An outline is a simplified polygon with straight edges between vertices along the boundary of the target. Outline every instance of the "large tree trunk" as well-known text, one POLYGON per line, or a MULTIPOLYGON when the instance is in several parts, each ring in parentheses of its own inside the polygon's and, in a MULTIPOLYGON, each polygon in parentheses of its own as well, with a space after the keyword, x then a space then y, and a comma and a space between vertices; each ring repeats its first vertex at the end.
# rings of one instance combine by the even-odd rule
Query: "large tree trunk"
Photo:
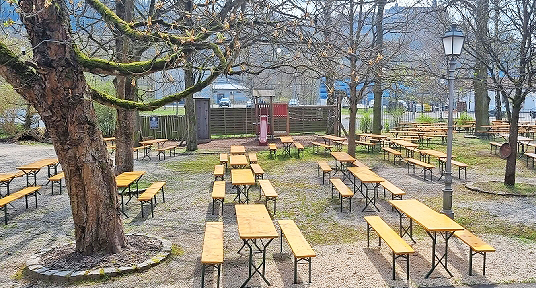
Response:
MULTIPOLYGON (((135 142, 135 133, 137 126, 137 110, 116 109, 117 117, 115 134, 116 140, 115 171, 116 175, 120 174, 124 172, 133 171, 134 165, 133 149, 135 142)), ((114 82, 117 97, 121 99, 132 100, 137 100, 137 83, 135 77, 125 76, 117 76, 114 82)), ((116 37, 116 57, 117 61, 126 63, 130 60, 132 53, 132 45, 127 36, 116 37)), ((116 12, 117 16, 126 21, 131 23, 133 16, 134 4, 134 0, 125 0, 116 2, 116 12)))
POLYGON ((77 251, 87 255, 99 252, 113 253, 120 251, 124 243, 124 238, 122 222, 118 211, 117 190, 109 156, 97 123, 96 117, 83 72, 78 63, 73 50, 68 11, 64 1, 53 1, 52 6, 45 0, 22 0, 18 2, 22 12, 21 16, 33 48, 33 59, 37 66, 36 70, 40 77, 32 89, 18 85, 22 75, 7 75, 0 68, 0 73, 16 88, 19 93, 37 109, 48 130, 58 157, 66 176, 66 180, 74 223, 77 251), (40 7, 37 14, 35 8, 40 7))
MULTIPOLYGON (((382 96, 383 92, 382 87, 382 75, 383 61, 379 58, 376 64, 374 75, 375 78, 373 91, 374 95, 373 120, 372 127, 372 134, 381 134, 382 126, 381 120, 382 118, 382 96)), ((385 0, 377 0, 376 22, 375 25, 376 29, 375 34, 375 42, 374 49, 378 56, 383 55, 383 20, 384 10, 386 2, 385 0)))
POLYGON ((496 107, 495 110, 495 119, 498 120, 502 120, 502 106, 501 97, 501 93, 500 89, 497 88, 495 91, 495 96, 494 98, 496 107))
MULTIPOLYGON (((195 106, 195 102, 192 95, 188 95, 185 100, 185 112, 187 120, 187 144, 186 151, 193 151, 197 150, 197 130, 196 119, 195 106)), ((191 87, 194 83, 195 79, 194 78, 193 72, 191 68, 185 70, 185 87, 191 87)))
POLYGON ((473 80, 473 85, 475 93, 475 109, 476 131, 482 131, 481 127, 484 125, 489 125, 489 105, 490 99, 488 95, 487 82, 488 77, 487 62, 487 57, 484 52, 485 50, 484 46, 488 37, 489 7, 489 0, 480 0, 477 2, 476 17, 476 50, 479 56, 475 66, 475 74, 473 80))
MULTIPOLYGON (((326 134, 335 134, 336 136, 337 132, 338 124, 336 123, 338 118, 337 115, 338 112, 336 108, 328 110, 328 118, 327 125, 326 134)), ((326 104, 329 105, 335 106, 336 102, 335 100, 334 85, 334 80, 332 76, 330 75, 326 75, 326 80, 325 82, 327 94, 326 104)))
MULTIPOLYGON (((511 154, 507 157, 505 173, 504 184, 509 186, 515 185, 516 171, 517 150, 518 130, 519 114, 521 109, 521 105, 522 101, 519 101, 519 103, 513 103, 512 108, 512 112, 510 124, 509 135, 509 143, 511 151, 511 154)), ((516 99, 521 98, 521 89, 516 89, 516 99)))

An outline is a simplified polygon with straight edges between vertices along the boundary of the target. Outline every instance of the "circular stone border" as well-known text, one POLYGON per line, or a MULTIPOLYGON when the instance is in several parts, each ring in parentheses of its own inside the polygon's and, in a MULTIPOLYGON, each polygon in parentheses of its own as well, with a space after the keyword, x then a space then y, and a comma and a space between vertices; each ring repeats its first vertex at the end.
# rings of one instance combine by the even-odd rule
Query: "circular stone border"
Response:
MULTIPOLYGON (((463 185, 468 189, 472 191, 489 194, 494 195, 504 196, 523 197, 535 197, 536 195, 523 195, 510 193, 500 192, 501 193, 486 191, 474 186, 474 182, 470 182, 463 185)), ((490 181, 488 182, 493 182, 502 183, 501 181, 490 181)))
POLYGON ((73 282, 83 280, 94 280, 106 277, 110 277, 133 272, 140 272, 148 269, 160 263, 168 257, 171 253, 171 249, 172 245, 171 241, 155 236, 142 233, 125 234, 125 235, 144 236, 160 240, 163 248, 154 256, 141 263, 133 264, 130 266, 118 267, 120 268, 110 267, 100 268, 85 270, 57 270, 48 268, 43 266, 41 260, 41 256, 45 253, 53 249, 53 248, 45 249, 31 256, 29 260, 26 261, 26 271, 28 276, 42 280, 65 282, 73 282))

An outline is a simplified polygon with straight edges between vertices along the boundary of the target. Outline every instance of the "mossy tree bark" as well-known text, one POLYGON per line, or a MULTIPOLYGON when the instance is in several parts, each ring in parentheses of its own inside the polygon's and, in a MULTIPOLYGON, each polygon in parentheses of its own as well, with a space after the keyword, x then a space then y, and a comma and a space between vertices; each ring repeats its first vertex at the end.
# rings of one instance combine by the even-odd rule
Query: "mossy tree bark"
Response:
POLYGON ((82 68, 79 64, 72 43, 68 11, 64 1, 31 0, 20 0, 21 18, 33 48, 33 60, 36 66, 33 70, 21 61, 2 44, 0 54, 0 74, 28 101, 37 109, 48 130, 60 163, 66 176, 66 185, 68 190, 74 223, 77 251, 87 255, 100 252, 113 253, 120 251, 124 243, 123 225, 118 211, 117 190, 109 156, 98 126, 88 87, 86 83, 82 68), (40 7, 37 14, 35 7, 40 7))

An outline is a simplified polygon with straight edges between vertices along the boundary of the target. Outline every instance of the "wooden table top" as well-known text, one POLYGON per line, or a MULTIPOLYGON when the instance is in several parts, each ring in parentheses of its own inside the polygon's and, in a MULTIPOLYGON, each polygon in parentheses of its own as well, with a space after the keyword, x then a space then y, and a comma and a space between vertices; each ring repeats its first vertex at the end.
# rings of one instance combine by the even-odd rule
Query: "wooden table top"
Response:
POLYGON ((231 145, 230 149, 230 153, 233 154, 245 154, 245 147, 240 145, 231 145))
POLYGON ((439 158, 446 158, 447 156, 447 154, 443 152, 438 151, 430 149, 426 149, 422 150, 419 150, 419 153, 428 155, 433 156, 439 158))
POLYGON ((24 175, 24 172, 20 171, 17 172, 5 173, 0 174, 0 182, 6 182, 10 181, 14 178, 19 177, 24 175))
POLYGON ((263 239, 277 238, 278 234, 265 206, 262 204, 253 204, 249 205, 245 204, 237 204, 235 206, 239 235, 241 239, 258 239, 265 238, 263 239))
POLYGON ((106 142, 109 141, 114 141, 117 139, 114 137, 106 137, 102 139, 106 142))
POLYGON ((365 167, 349 167, 346 169, 362 182, 365 183, 378 183, 383 182, 386 180, 369 169, 365 167))
POLYGON ((229 164, 232 166, 239 165, 243 166, 248 164, 248 161, 245 155, 237 154, 235 155, 231 155, 229 158, 229 164))
POLYGON ((282 143, 287 143, 285 144, 292 143, 293 143, 293 138, 290 136, 282 136, 280 137, 279 137, 282 143))
POLYGON ((117 187, 127 187, 144 175, 147 171, 133 171, 131 172, 125 172, 121 174, 116 176, 116 183, 117 187))
POLYGON ((346 138, 333 135, 321 135, 323 136, 319 136, 322 138, 335 141, 345 141, 346 139, 346 138))
POLYGON ((392 140, 392 142, 398 145, 402 146, 406 148, 411 147, 418 147, 419 145, 408 141, 402 140, 392 140))
POLYGON ((223 247, 223 222, 205 222, 205 229, 201 262, 204 264, 216 264, 224 262, 223 247))
POLYGON ((50 165, 54 165, 58 163, 58 159, 56 158, 49 158, 47 159, 43 159, 30 164, 24 165, 16 168, 16 169, 23 170, 38 170, 42 168, 43 167, 50 165))
POLYGON ((356 159, 345 152, 331 152, 331 154, 337 161, 341 162, 345 162, 350 163, 355 161, 356 159))
POLYGON ((410 199, 406 200, 389 200, 390 204, 416 222, 422 226, 425 230, 430 231, 454 231, 463 230, 464 228, 460 225, 445 215, 437 212, 433 210, 421 202, 415 199, 410 199))
POLYGON ((232 185, 254 185, 255 183, 255 178, 251 169, 232 169, 231 172, 231 179, 232 185))
POLYGON ((145 145, 149 145, 162 143, 168 141, 168 139, 154 139, 152 140, 148 140, 139 142, 140 144, 145 145))

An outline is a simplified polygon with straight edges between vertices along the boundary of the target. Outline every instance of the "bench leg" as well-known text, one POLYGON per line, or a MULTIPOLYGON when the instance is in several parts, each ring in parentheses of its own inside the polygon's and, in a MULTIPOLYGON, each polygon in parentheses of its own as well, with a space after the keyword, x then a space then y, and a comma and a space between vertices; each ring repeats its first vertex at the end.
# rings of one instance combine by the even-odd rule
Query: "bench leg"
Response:
POLYGON ((471 247, 469 247, 469 275, 472 276, 472 264, 473 252, 471 247))
POLYGON ((140 201, 141 211, 142 218, 144 218, 144 214, 143 203, 145 201, 140 201))
POLYGON ((152 197, 150 201, 151 207, 151 215, 153 219, 154 217, 154 208, 153 203, 153 199, 152 197))
POLYGON ((204 264, 202 264, 202 269, 201 274, 202 272, 201 279, 201 287, 203 288, 204 286, 205 269, 206 268, 204 264))
POLYGON ((396 253, 392 252, 392 279, 395 280, 395 261, 396 259, 395 254, 396 253))
POLYGON ((297 267, 298 261, 296 257, 294 257, 294 284, 297 284, 297 267))
POLYGON ((212 215, 214 215, 215 205, 215 200, 216 202, 215 198, 213 198, 212 207, 212 215))
POLYGON ((7 209, 7 205, 6 205, 2 207, 4 211, 4 220, 6 226, 8 223, 8 216, 7 209))

